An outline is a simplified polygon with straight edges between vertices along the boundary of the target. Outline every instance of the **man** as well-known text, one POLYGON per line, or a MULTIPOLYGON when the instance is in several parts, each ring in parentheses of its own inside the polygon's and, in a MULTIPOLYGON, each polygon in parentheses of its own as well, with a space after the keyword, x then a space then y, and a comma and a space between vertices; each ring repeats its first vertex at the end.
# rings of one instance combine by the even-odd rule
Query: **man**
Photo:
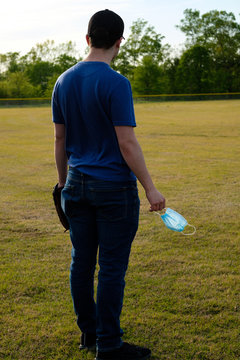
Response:
POLYGON ((70 271, 71 292, 78 325, 82 333, 80 348, 91 348, 97 344, 96 360, 121 360, 146 359, 150 357, 150 350, 125 343, 121 338, 123 334, 119 320, 123 301, 124 279, 127 268, 131 245, 137 230, 139 213, 139 201, 136 182, 136 176, 144 188, 150 205, 150 211, 162 210, 165 206, 165 199, 156 189, 147 170, 142 152, 134 133, 135 121, 130 82, 127 79, 110 68, 111 61, 117 56, 123 37, 124 24, 121 18, 112 11, 106 10, 95 13, 90 20, 86 37, 90 50, 85 60, 75 65, 60 76, 55 85, 52 98, 53 120, 55 124, 55 157, 59 180, 58 185, 62 189, 62 207, 69 221, 72 246, 72 259, 70 271), (97 251, 99 251, 99 272, 96 304, 94 300, 94 276, 97 251), (69 167, 67 172, 67 160, 69 167))

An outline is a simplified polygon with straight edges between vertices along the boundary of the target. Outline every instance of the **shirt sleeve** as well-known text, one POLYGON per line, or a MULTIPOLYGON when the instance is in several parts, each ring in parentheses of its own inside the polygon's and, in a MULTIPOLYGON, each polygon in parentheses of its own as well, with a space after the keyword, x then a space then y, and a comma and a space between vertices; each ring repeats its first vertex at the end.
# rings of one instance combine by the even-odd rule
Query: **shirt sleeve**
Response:
POLYGON ((114 89, 111 95, 111 118, 114 126, 130 126, 135 127, 136 125, 134 110, 131 85, 128 79, 123 78, 119 83, 114 89))
POLYGON ((65 122, 61 111, 61 107, 60 107, 57 94, 58 90, 58 88, 57 83, 56 83, 53 91, 51 103, 52 111, 52 120, 54 123, 61 124, 65 124, 65 122))

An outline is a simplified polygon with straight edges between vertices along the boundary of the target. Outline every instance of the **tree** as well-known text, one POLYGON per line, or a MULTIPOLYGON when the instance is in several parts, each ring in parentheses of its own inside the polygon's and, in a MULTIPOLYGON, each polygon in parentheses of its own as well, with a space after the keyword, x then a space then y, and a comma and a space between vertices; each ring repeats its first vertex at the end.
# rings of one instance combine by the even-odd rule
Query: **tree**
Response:
POLYGON ((162 85, 161 80, 163 80, 161 76, 162 75, 163 75, 161 70, 159 66, 156 61, 154 61, 153 57, 149 55, 150 56, 145 56, 142 60, 142 64, 135 68, 134 73, 133 88, 133 92, 137 94, 147 95, 152 94, 157 94, 161 92, 162 90, 162 85))
POLYGON ((0 98, 5 98, 9 97, 9 93, 8 84, 7 80, 1 80, 0 83, 0 98))
POLYGON ((181 20, 181 24, 176 26, 187 35, 187 48, 197 45, 204 47, 209 51, 209 54, 213 62, 212 70, 215 75, 214 86, 214 91, 236 91, 235 84, 236 86, 235 76, 240 74, 240 56, 239 52, 240 44, 240 25, 237 21, 233 13, 231 12, 213 10, 200 16, 200 11, 189 9, 184 10, 185 18, 181 20))
POLYGON ((72 66, 77 63, 78 59, 74 56, 77 53, 75 48, 75 44, 71 41, 57 45, 56 46, 54 40, 48 40, 44 42, 36 44, 27 54, 20 59, 22 63, 26 73, 29 78, 32 85, 34 86, 38 86, 40 93, 37 94, 42 97, 46 92, 49 93, 48 87, 48 83, 50 79, 54 78, 55 79, 63 72, 68 68, 72 66))
POLYGON ((213 10, 204 14, 201 17, 199 11, 190 9, 186 9, 184 12, 185 18, 180 21, 182 25, 176 25, 187 37, 187 44, 190 46, 197 44, 208 47, 213 57, 226 55, 229 56, 235 55, 238 51, 240 46, 240 24, 237 23, 234 14, 231 12, 213 10))
POLYGON ((0 54, 0 72, 1 76, 6 72, 12 73, 20 70, 19 62, 20 54, 19 52, 9 52, 5 54, 0 54))
POLYGON ((0 54, 0 97, 15 96, 23 96, 23 90, 24 88, 28 97, 34 93, 37 96, 44 96, 46 92, 49 94, 50 90, 48 85, 49 81, 53 82, 58 76, 68 68, 75 64, 80 60, 76 58, 77 52, 75 48, 75 44, 71 41, 57 45, 56 46, 54 40, 46 40, 45 42, 36 44, 27 54, 20 56, 20 52, 9 52, 5 54, 0 54), (36 91, 32 91, 34 87, 36 91), (17 74, 12 76, 11 74, 17 74))
POLYGON ((141 64, 142 61, 145 56, 151 56, 153 60, 157 63, 159 63, 163 61, 166 52, 169 47, 168 45, 163 46, 162 41, 164 37, 159 34, 157 34, 154 28, 148 24, 148 22, 142 19, 137 19, 139 20, 133 22, 132 26, 130 27, 131 33, 125 43, 121 47, 120 53, 114 62, 113 67, 121 73, 131 79, 133 78, 134 69, 141 64))
POLYGON ((166 80, 165 81, 165 92, 168 93, 174 94, 178 92, 178 83, 176 77, 177 70, 178 68, 180 59, 177 57, 173 58, 169 58, 165 61, 163 65, 163 69, 165 76, 166 80))
POLYGON ((76 57, 71 56, 66 53, 62 53, 64 54, 61 54, 56 58, 55 63, 56 66, 55 67, 57 73, 60 74, 65 71, 69 68, 76 64, 79 60, 80 59, 76 59, 76 57))
POLYGON ((53 89, 58 77, 60 77, 58 76, 60 75, 55 73, 52 77, 48 79, 47 87, 46 88, 44 93, 44 97, 51 97, 52 95, 53 89))
POLYGON ((4 76, 5 71, 6 73, 7 67, 7 55, 5 54, 0 54, 0 78, 1 80, 4 76))
POLYGON ((185 51, 180 59, 177 69, 176 73, 177 87, 178 92, 189 93, 202 93, 211 91, 211 80, 210 76, 211 72, 211 60, 209 52, 204 46, 198 45, 194 45, 189 49, 185 51))
POLYGON ((61 55, 65 54, 70 57, 75 57, 77 53, 76 48, 75 50, 76 44, 71 41, 69 41, 65 43, 60 43, 59 45, 55 45, 55 44, 54 40, 46 40, 46 41, 42 43, 38 43, 27 53, 25 57, 28 63, 33 63, 41 61, 55 63, 56 59, 61 55))
POLYGON ((29 78, 32 85, 38 87, 36 86, 40 86, 40 93, 37 95, 40 96, 44 95, 44 93, 47 87, 49 78, 51 78, 55 72, 55 67, 53 63, 45 61, 37 61, 37 62, 27 65, 26 69, 26 73, 29 78))
POLYGON ((25 97, 29 97, 36 96, 37 88, 31 85, 27 76, 22 72, 14 72, 16 73, 12 73, 8 76, 7 87, 7 95, 11 97, 18 98, 25 97))

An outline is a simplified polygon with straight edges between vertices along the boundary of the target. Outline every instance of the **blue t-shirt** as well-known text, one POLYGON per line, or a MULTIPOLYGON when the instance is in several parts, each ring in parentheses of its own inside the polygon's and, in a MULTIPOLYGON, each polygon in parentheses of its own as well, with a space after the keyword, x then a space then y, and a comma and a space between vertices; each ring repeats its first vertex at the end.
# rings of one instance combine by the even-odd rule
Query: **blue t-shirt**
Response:
POLYGON ((107 64, 103 62, 80 62, 59 76, 54 88, 52 98, 52 106, 53 122, 60 124, 64 124, 66 129, 66 149, 69 166, 77 168, 81 172, 102 180, 119 181, 135 180, 136 178, 126 163, 121 154, 114 126, 136 126, 133 106, 132 93, 130 82, 126 78, 115 71, 107 64))

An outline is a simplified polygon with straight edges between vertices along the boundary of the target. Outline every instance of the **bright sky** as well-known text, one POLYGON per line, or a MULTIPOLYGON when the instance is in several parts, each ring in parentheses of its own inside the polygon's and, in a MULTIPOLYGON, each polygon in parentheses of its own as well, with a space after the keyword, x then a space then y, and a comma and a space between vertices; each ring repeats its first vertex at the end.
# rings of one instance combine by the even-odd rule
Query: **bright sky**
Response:
POLYGON ((75 42, 78 49, 82 55, 86 47, 85 42, 85 36, 89 19, 94 12, 107 8, 116 12, 122 17, 125 23, 125 37, 129 36, 129 29, 133 21, 141 18, 149 22, 150 25, 154 26, 156 31, 165 37, 164 43, 168 43, 175 48, 179 48, 185 39, 184 35, 175 27, 183 17, 183 12, 186 8, 190 8, 200 10, 201 14, 211 10, 223 10, 234 13, 238 22, 240 10, 239 0, 127 0, 38 0, 4 0, 0 6, 1 17, 0 24, 0 53, 5 53, 9 51, 20 51, 22 55, 26 53, 37 43, 42 42, 48 39, 54 40, 57 44, 71 40, 75 42))

